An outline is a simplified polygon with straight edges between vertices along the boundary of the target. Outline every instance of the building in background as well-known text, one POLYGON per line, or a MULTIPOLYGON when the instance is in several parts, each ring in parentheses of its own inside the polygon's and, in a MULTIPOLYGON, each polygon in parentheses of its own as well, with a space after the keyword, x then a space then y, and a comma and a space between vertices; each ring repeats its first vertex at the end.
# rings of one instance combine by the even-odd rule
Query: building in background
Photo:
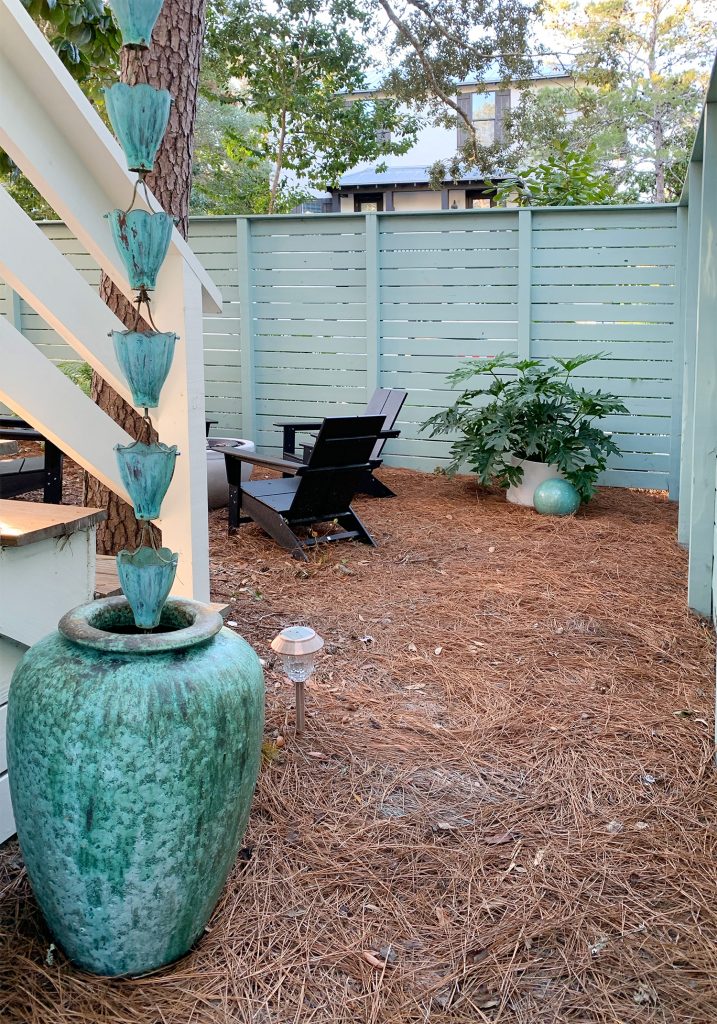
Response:
MULTIPOLYGON (((476 171, 467 170, 464 176, 458 179, 446 179, 441 190, 434 189, 429 183, 429 166, 391 166, 387 170, 378 172, 372 168, 350 172, 343 176, 339 187, 330 191, 332 199, 331 212, 341 212, 400 211, 430 209, 464 209, 488 207, 492 204, 490 189, 483 176, 476 171)), ((501 181, 502 177, 496 176, 495 182, 501 181)))
MULTIPOLYGON (((445 180, 440 190, 429 186, 429 168, 439 160, 449 161, 467 141, 466 129, 445 127, 426 123, 409 151, 401 156, 392 156, 390 165, 381 171, 376 171, 376 163, 358 165, 341 178, 339 187, 330 190, 330 200, 315 211, 350 212, 433 209, 466 209, 491 206, 490 187, 483 176, 469 169, 460 180, 445 180)), ((574 80, 568 71, 556 64, 543 66, 532 80, 503 89, 496 78, 493 89, 490 84, 467 81, 458 85, 457 98, 461 109, 472 119, 480 144, 487 145, 502 140, 505 115, 518 103, 524 89, 537 89, 568 85, 574 80)), ((354 94, 356 99, 380 98, 380 92, 376 90, 354 94)), ((491 179, 494 183, 505 179, 497 167, 491 179)))

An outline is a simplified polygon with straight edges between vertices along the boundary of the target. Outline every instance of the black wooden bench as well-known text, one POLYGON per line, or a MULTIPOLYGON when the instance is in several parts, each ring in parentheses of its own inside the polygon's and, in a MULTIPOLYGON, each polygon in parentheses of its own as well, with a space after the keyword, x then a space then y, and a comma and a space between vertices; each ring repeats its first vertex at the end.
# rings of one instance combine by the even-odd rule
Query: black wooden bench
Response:
POLYGON ((18 417, 0 416, 0 439, 23 441, 44 441, 44 455, 25 457, 21 456, 10 459, 0 460, 0 498, 11 498, 39 489, 43 489, 43 501, 47 503, 60 504, 62 499, 62 477, 63 453, 40 433, 18 417))

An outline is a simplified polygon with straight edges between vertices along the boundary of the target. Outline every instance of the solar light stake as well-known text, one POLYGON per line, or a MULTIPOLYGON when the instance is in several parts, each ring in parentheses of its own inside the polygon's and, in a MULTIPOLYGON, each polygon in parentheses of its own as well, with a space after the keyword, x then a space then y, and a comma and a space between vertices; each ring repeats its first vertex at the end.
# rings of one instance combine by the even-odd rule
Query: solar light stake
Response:
POLYGON ((303 735, 305 724, 305 691, 304 684, 313 672, 315 664, 315 656, 324 645, 323 639, 310 627, 294 626, 282 630, 271 643, 271 647, 280 657, 284 674, 295 683, 296 722, 296 735, 303 735))

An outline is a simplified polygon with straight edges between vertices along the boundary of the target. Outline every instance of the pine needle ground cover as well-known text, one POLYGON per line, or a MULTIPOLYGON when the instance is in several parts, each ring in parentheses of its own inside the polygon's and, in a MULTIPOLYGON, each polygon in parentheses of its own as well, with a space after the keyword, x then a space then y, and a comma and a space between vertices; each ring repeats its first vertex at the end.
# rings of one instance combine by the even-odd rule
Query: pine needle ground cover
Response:
POLYGON ((712 626, 686 610, 686 555, 675 543, 676 509, 663 495, 604 489, 574 520, 548 520, 475 486, 474 480, 386 470, 382 475, 398 499, 358 502, 359 511, 380 545, 376 550, 353 544, 323 546, 307 565, 294 561, 252 526, 226 537, 226 511, 211 515, 213 597, 231 603, 231 620, 267 661, 268 713, 264 764, 243 851, 209 929, 196 951, 163 973, 137 980, 108 982, 76 971, 51 944, 33 902, 15 841, 0 847, 0 1021, 29 1024, 411 1024, 416 1023, 570 1024, 708 1024, 717 1018, 717 779, 711 762, 714 650, 712 626), (293 692, 271 660, 270 639, 289 623, 310 623, 326 638, 326 653, 308 687, 306 734, 293 735, 293 692))

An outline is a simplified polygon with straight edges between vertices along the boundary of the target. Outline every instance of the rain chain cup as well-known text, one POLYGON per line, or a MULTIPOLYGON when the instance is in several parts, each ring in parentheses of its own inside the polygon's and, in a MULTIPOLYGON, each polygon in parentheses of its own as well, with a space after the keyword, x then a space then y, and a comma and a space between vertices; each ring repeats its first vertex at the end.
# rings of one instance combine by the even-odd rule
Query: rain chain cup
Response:
MULTIPOLYGON (((149 302, 171 240, 174 220, 165 212, 134 208, 139 186, 144 187, 148 207, 154 206, 143 179, 152 168, 167 125, 171 102, 167 90, 121 83, 106 91, 108 113, 131 170, 139 174, 129 208, 106 214, 136 299, 137 315, 133 329, 111 332, 117 360, 147 427, 148 439, 114 447, 120 476, 144 531, 140 549, 118 553, 117 569, 124 596, 95 601, 65 614, 56 632, 32 647, 17 666, 10 688, 7 724, 9 780, 18 835, 32 888, 56 942, 83 969, 107 975, 138 975, 154 970, 184 955, 203 934, 237 854, 246 825, 260 763, 264 697, 262 666, 253 650, 209 606, 170 596, 179 560, 176 552, 155 544, 151 522, 158 518, 179 457, 177 447, 154 439, 149 410, 157 407, 175 355, 177 334, 156 330, 149 302), (141 306, 151 330, 141 328, 141 306)), ((110 0, 131 63, 137 50, 148 47, 162 0, 110 0)))

